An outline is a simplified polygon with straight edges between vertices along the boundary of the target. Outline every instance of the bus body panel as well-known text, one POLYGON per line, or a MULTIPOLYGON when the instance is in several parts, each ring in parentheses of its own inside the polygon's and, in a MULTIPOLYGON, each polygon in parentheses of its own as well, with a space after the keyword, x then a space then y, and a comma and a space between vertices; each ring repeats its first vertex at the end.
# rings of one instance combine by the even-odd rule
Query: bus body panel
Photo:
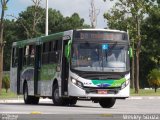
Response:
POLYGON ((12 68, 11 66, 10 71, 10 87, 11 91, 14 91, 12 92, 17 93, 17 67, 12 68))

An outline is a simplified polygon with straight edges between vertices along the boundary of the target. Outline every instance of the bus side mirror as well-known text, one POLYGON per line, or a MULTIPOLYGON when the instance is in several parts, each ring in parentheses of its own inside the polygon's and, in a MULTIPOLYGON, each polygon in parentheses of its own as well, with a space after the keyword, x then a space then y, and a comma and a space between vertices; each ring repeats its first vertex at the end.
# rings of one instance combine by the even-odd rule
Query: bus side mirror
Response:
POLYGON ((133 50, 130 46, 129 50, 129 54, 130 58, 133 58, 133 50))
POLYGON ((60 72, 60 67, 59 63, 56 67, 56 71, 59 72, 60 72))

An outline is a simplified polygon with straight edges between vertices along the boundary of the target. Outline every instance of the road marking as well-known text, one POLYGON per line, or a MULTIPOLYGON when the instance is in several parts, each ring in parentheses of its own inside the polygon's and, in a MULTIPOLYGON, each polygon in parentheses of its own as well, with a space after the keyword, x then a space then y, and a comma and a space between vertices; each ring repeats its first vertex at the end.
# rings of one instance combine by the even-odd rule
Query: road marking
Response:
POLYGON ((34 114, 34 115, 38 114, 42 114, 42 113, 38 111, 34 111, 29 114, 34 114))

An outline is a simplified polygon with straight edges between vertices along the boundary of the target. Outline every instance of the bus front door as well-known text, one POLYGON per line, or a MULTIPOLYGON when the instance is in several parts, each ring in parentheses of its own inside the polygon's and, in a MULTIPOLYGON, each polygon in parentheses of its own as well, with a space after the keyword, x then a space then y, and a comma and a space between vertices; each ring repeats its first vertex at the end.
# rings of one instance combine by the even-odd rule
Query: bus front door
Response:
POLYGON ((63 51, 62 62, 62 66, 61 71, 62 69, 61 73, 62 71, 61 76, 61 81, 62 79, 61 84, 61 95, 64 96, 68 96, 68 84, 69 70, 69 63, 65 55, 65 47, 68 43, 68 40, 64 40, 63 43, 63 51))

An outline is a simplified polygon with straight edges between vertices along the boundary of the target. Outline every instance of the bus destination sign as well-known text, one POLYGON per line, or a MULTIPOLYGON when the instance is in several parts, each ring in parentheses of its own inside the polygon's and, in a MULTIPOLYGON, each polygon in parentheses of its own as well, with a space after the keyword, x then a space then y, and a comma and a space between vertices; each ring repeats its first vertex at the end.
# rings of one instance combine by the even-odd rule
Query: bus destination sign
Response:
POLYGON ((99 40, 124 40, 128 39, 125 37, 125 33, 121 33, 111 32, 95 32, 91 31, 93 32, 83 31, 79 31, 81 32, 76 32, 75 37, 77 39, 85 40, 89 39, 93 39, 94 41, 94 39, 99 40))

